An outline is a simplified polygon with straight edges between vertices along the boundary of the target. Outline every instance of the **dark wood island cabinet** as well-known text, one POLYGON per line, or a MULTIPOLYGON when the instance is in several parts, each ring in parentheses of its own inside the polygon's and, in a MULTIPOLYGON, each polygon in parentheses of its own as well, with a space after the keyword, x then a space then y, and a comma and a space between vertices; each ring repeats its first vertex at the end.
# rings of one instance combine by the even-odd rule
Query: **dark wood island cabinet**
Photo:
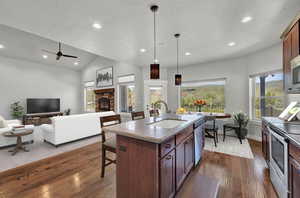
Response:
POLYGON ((300 197, 300 146, 292 143, 290 143, 289 146, 289 198, 296 198, 300 197))

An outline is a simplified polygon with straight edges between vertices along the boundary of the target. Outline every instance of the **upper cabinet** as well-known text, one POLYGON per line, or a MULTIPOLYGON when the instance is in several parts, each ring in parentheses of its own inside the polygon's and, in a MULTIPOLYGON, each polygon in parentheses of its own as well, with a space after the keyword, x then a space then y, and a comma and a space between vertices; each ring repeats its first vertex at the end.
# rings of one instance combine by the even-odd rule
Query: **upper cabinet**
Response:
POLYGON ((300 37, 299 28, 300 24, 299 20, 300 18, 300 14, 289 26, 284 32, 281 37, 283 41, 283 63, 284 83, 284 87, 286 92, 290 92, 295 93, 295 91, 299 93, 300 93, 300 90, 296 91, 298 90, 293 89, 292 76, 291 60, 298 56, 300 53, 300 47, 299 41, 300 43, 300 37))

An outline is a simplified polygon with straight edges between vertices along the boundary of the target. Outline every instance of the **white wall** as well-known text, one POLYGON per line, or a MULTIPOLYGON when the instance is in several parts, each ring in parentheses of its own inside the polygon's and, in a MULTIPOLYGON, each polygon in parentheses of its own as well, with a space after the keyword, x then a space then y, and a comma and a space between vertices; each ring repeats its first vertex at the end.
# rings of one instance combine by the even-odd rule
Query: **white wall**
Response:
MULTIPOLYGON (((136 98, 136 110, 143 110, 143 77, 142 68, 140 67, 129 64, 123 63, 124 62, 119 62, 101 57, 99 57, 96 59, 82 70, 81 76, 82 102, 81 100, 82 107, 82 111, 84 110, 83 91, 83 86, 84 82, 91 81, 95 81, 96 79, 96 71, 99 69, 111 66, 113 66, 113 75, 114 77, 113 84, 112 88, 115 88, 115 99, 117 100, 118 96, 117 89, 117 80, 118 76, 128 75, 131 74, 135 74, 135 78, 136 84, 135 82, 136 98)), ((115 109, 117 109, 117 102, 119 101, 115 101, 115 109)), ((102 89, 100 88, 95 88, 98 89, 102 89)), ((110 87, 106 87, 104 88, 108 88, 110 87)))
MULTIPOLYGON (((255 74, 282 69, 282 48, 281 43, 268 48, 243 57, 208 63, 185 66, 181 68, 183 76, 183 81, 192 81, 207 80, 221 78, 226 78, 225 97, 225 112, 231 113, 241 111, 249 113, 249 76, 255 74)), ((169 83, 168 90, 168 102, 172 110, 175 110, 178 106, 178 88, 174 86, 174 77, 176 70, 174 67, 167 70, 169 83)), ((250 135, 256 136, 260 136, 260 131, 257 131, 257 127, 250 126, 250 135)))
POLYGON ((10 104, 16 101, 20 101, 25 107, 25 102, 26 98, 61 98, 61 110, 63 111, 68 108, 71 108, 73 114, 80 112, 80 104, 79 100, 80 94, 80 73, 73 70, 60 68, 56 66, 51 67, 51 66, 20 59, 14 59, 0 56, 0 88, 1 92, 0 101, 0 115, 4 116, 6 119, 10 119, 10 104))

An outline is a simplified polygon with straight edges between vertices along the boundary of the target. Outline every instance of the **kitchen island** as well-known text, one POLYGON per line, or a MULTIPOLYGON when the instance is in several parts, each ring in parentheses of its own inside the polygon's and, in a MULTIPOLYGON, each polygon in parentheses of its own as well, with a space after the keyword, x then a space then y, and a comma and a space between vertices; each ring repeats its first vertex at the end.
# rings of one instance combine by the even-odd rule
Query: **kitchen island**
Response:
POLYGON ((166 114, 161 117, 125 122, 114 126, 104 127, 104 132, 112 132, 117 134, 117 198, 165 198, 174 197, 179 190, 188 175, 195 165, 195 151, 201 153, 203 149, 203 141, 204 137, 203 132, 204 116, 199 114, 187 115, 182 115, 166 114), (201 133, 201 138, 203 138, 197 146, 199 148, 195 148, 195 142, 194 138, 196 133, 201 133))

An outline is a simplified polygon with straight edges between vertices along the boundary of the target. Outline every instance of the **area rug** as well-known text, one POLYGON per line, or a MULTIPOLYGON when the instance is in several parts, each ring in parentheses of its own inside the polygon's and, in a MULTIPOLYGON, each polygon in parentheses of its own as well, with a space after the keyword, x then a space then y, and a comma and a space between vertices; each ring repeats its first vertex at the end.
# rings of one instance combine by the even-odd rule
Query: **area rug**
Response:
MULTIPOLYGON (((42 132, 39 127, 35 127, 34 134, 34 143, 25 146, 31 151, 29 152, 25 152, 21 151, 14 156, 11 156, 11 152, 7 152, 13 148, 0 149, 0 172, 10 169, 36 161, 57 155, 66 152, 74 150, 101 141, 101 137, 100 135, 70 143, 62 145, 57 148, 43 141, 42 132)), ((99 153, 100 155, 100 150, 99 153)))
POLYGON ((206 138, 205 141, 205 147, 204 149, 209 151, 221 153, 245 158, 252 159, 254 158, 251 148, 247 139, 243 140, 241 145, 238 138, 229 136, 226 136, 224 143, 223 140, 223 136, 219 135, 219 142, 217 143, 217 147, 215 147, 214 142, 215 141, 211 138, 206 138))

